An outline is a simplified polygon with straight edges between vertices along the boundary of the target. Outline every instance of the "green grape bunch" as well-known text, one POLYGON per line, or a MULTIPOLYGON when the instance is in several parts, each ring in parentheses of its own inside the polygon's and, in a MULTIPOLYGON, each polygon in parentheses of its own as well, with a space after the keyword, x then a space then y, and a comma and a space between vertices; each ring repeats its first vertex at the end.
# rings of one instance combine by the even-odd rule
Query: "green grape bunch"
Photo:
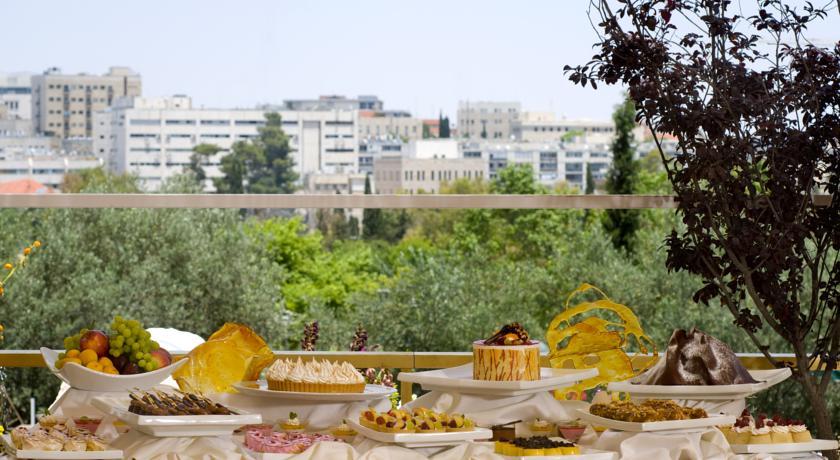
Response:
POLYGON ((120 316, 116 316, 110 325, 110 332, 109 336, 110 346, 110 354, 115 357, 119 357, 125 355, 129 361, 135 363, 142 370, 149 372, 157 369, 158 365, 156 361, 152 360, 150 352, 159 348, 159 344, 151 339, 151 335, 138 320, 132 319, 125 319, 120 316))
POLYGON ((73 349, 78 350, 81 348, 80 345, 81 338, 89 329, 81 329, 78 334, 64 338, 63 342, 64 344, 65 350, 71 350, 73 349))

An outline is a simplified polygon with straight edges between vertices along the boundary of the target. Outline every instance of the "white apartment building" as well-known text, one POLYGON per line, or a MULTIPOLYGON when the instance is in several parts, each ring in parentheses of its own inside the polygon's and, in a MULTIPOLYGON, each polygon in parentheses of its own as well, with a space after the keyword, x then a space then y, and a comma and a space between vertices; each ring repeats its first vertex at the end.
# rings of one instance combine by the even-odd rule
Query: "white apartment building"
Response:
POLYGON ((513 133, 513 125, 519 118, 521 110, 521 104, 516 102, 460 101, 457 116, 457 126, 460 137, 468 139, 483 139, 510 140, 513 133))
POLYGON ((438 193, 442 184, 463 178, 470 179, 482 179, 487 177, 487 162, 480 158, 411 158, 400 155, 392 156, 388 155, 377 158, 374 163, 374 181, 376 193, 385 194, 408 193, 438 193))
POLYGON ((360 173, 335 173, 331 174, 319 173, 315 173, 307 176, 305 191, 311 194, 364 194, 364 190, 366 174, 360 173))
POLYGON ((31 82, 32 74, 25 72, 0 74, 0 106, 5 108, 5 113, 4 118, 15 120, 30 120, 32 115, 32 87, 31 82))
POLYGON ((405 151, 407 156, 412 158, 425 159, 441 158, 452 159, 456 159, 461 157, 458 140, 449 138, 451 139, 429 139, 417 140, 409 142, 405 151))
POLYGON ((374 163, 375 159, 383 155, 398 155, 407 151, 407 145, 401 141, 403 140, 387 138, 385 139, 361 139, 359 146, 358 164, 359 172, 366 175, 374 173, 374 163))
POLYGON ((591 144, 571 144, 556 142, 550 143, 498 142, 487 141, 481 142, 474 141, 461 143, 461 154, 464 158, 481 159, 487 163, 488 172, 487 177, 491 180, 495 178, 500 170, 508 166, 518 164, 527 164, 531 166, 537 181, 551 188, 563 181, 582 190, 586 187, 585 169, 588 163, 595 181, 599 182, 604 179, 611 163, 611 154, 606 144, 595 145, 591 144))
POLYGON ((141 92, 141 76, 127 67, 111 67, 105 75, 80 74, 74 75, 61 74, 60 68, 52 68, 39 75, 32 76, 32 118, 35 132, 49 134, 61 138, 83 138, 92 136, 93 128, 93 114, 111 106, 117 98, 127 96, 139 96, 141 92))
POLYGON ((378 112, 383 110, 384 104, 377 96, 369 95, 360 95, 355 99, 351 99, 341 95, 323 95, 316 99, 306 99, 284 100, 282 108, 286 110, 301 111, 351 110, 374 111, 378 112))
MULTIPOLYGON (((229 153, 235 142, 257 138, 259 127, 265 125, 265 114, 272 108, 250 109, 215 109, 193 108, 191 99, 183 95, 164 98, 125 98, 118 100, 112 108, 96 113, 93 146, 96 155, 106 159, 110 169, 119 173, 129 172, 137 175, 146 190, 158 190, 165 179, 184 171, 197 144, 207 143, 217 145, 221 149, 218 155, 208 159, 204 167, 209 179, 204 190, 213 191, 212 178, 221 177, 220 164, 221 157, 229 153)), ((329 173, 354 172, 358 170, 357 111, 334 110, 316 111, 297 111, 277 110, 282 117, 283 129, 289 138, 296 169, 304 185, 307 176, 317 172, 329 173)))
POLYGON ((0 158, 0 183, 24 179, 31 179, 53 189, 59 188, 66 174, 102 166, 101 160, 88 156, 72 156, 52 154, 45 155, 15 155, 0 158))
POLYGON ((540 143, 551 142, 572 142, 588 144, 610 144, 615 134, 615 129, 613 121, 578 120, 558 119, 552 113, 540 112, 524 112, 519 120, 513 124, 513 135, 516 140, 524 142, 536 142, 540 143))
POLYGON ((58 140, 51 137, 22 134, 8 133, 0 133, 0 159, 16 157, 45 156, 50 154, 58 150, 58 140))
POLYGON ((407 141, 419 139, 423 139, 423 120, 418 118, 411 117, 408 112, 400 111, 383 111, 379 112, 367 111, 360 111, 359 116, 359 139, 399 139, 407 141))

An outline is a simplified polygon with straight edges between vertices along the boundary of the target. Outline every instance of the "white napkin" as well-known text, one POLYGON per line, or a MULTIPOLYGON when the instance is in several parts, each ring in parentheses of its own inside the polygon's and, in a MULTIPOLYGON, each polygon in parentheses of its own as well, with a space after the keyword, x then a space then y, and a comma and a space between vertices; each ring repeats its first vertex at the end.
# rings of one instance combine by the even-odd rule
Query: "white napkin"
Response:
POLYGON ((114 440, 110 446, 122 450, 126 459, 161 460, 209 459, 218 460, 238 460, 242 458, 239 446, 229 437, 154 437, 132 430, 114 440))
POLYGON ((607 430, 590 446, 596 449, 619 452, 621 460, 727 460, 732 454, 726 439, 719 430, 713 428, 704 431, 684 432, 636 433, 607 430))

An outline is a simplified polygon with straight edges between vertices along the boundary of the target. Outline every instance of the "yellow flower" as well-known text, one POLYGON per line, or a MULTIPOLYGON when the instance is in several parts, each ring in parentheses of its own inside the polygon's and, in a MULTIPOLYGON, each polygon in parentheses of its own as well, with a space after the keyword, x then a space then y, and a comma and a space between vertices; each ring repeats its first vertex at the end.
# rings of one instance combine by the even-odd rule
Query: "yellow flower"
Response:
POLYGON ((4 294, 4 290, 3 286, 0 286, 0 296, 3 296, 4 294))
POLYGON ((33 245, 35 248, 39 248, 41 246, 41 242, 39 240, 35 240, 37 241, 34 241, 33 245))
POLYGON ((23 251, 24 255, 28 256, 31 252, 31 248, 29 247, 25 247, 23 251))
POLYGON ((14 267, 13 266, 11 263, 8 263, 4 264, 4 269, 9 270, 10 270, 14 267))
POLYGON ((1 424, 0 427, 0 435, 2 435, 3 434, 5 430, 3 426, 1 424))

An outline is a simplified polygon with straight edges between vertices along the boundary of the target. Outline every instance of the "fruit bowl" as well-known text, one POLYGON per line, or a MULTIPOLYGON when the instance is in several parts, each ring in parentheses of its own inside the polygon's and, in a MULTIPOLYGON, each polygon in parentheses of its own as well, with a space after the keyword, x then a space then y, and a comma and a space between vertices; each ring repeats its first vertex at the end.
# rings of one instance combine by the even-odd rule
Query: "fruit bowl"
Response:
POLYGON ((167 378, 175 371, 187 362, 188 358, 184 358, 165 367, 149 372, 127 375, 113 375, 95 371, 74 363, 65 364, 60 370, 55 368, 55 363, 58 359, 59 351, 42 347, 40 351, 49 370, 60 379, 72 387, 77 389, 90 391, 109 392, 127 391, 133 389, 147 389, 159 384, 167 378))

